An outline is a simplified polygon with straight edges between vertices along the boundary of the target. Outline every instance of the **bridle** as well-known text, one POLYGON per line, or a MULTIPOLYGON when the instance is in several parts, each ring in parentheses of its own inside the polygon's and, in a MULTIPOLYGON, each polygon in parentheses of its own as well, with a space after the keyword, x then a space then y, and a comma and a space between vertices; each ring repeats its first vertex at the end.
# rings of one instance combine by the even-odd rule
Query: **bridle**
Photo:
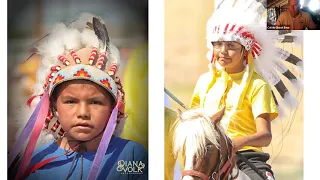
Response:
MULTIPOLYGON (((207 175, 199 171, 193 170, 185 170, 183 171, 181 179, 186 175, 191 176, 195 176, 200 178, 203 180, 211 180, 209 179, 216 180, 220 180, 221 177, 222 179, 223 180, 227 180, 228 177, 235 165, 234 158, 236 152, 235 151, 231 140, 228 136, 221 132, 221 131, 218 127, 217 130, 220 136, 220 143, 221 147, 218 151, 218 162, 214 170, 211 175, 212 176, 207 176, 207 175), (223 161, 221 152, 224 152, 227 151, 227 159, 221 169, 222 159, 223 161), (222 145, 222 141, 224 141, 226 145, 226 149, 224 149, 222 145)), ((185 109, 187 109, 185 105, 168 90, 168 89, 164 88, 165 93, 169 95, 171 98, 185 109)), ((233 176, 231 179, 235 179, 239 174, 239 169, 237 169, 237 173, 234 178, 233 176)))
POLYGON ((182 178, 187 175, 189 176, 193 176, 201 178, 203 180, 220 180, 221 177, 222 179, 223 180, 227 180, 228 177, 235 164, 233 160, 235 153, 234 149, 232 145, 232 141, 225 134, 221 133, 221 132, 218 127, 218 131, 220 135, 220 143, 221 147, 218 151, 218 163, 217 163, 215 168, 211 175, 212 176, 207 176, 207 175, 199 171, 193 170, 184 170, 182 174, 182 178), (221 168, 221 166, 223 162, 222 156, 222 152, 225 152, 223 151, 227 151, 227 159, 223 165, 221 168), (226 145, 226 149, 223 148, 222 144, 223 140, 226 145))

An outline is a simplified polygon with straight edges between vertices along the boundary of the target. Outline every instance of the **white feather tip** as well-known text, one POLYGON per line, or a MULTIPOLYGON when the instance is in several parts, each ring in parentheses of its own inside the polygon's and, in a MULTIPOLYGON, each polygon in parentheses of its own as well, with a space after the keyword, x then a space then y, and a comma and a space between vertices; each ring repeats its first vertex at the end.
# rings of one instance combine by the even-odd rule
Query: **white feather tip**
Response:
POLYGON ((301 74, 303 73, 303 63, 304 62, 300 61, 298 63, 297 61, 296 67, 295 67, 297 72, 301 74))
POLYGON ((283 101, 284 105, 291 110, 297 107, 298 103, 297 99, 288 92, 286 93, 285 93, 283 101))

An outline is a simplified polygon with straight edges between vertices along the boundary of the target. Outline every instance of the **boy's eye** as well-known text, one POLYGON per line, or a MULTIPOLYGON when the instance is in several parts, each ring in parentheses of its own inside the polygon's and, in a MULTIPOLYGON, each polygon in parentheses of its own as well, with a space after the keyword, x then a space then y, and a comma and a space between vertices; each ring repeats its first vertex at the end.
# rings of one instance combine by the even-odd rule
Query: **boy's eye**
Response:
POLYGON ((69 100, 64 103, 68 104, 72 104, 77 103, 73 100, 69 100))
POLYGON ((227 47, 229 48, 233 48, 236 47, 232 44, 228 44, 227 47))
POLYGON ((214 42, 213 45, 216 46, 221 46, 223 44, 220 42, 214 42))
POLYGON ((99 101, 92 101, 91 104, 100 104, 98 105, 103 104, 99 101))

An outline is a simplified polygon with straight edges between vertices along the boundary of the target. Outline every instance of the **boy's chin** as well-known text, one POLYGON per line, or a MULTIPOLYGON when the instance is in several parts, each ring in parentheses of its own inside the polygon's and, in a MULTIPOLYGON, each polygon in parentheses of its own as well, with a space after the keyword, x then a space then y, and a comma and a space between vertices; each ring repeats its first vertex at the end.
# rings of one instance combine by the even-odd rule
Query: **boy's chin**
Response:
POLYGON ((71 134, 70 138, 71 137, 73 139, 80 141, 89 141, 94 139, 97 135, 90 133, 91 134, 77 133, 75 134, 71 134))

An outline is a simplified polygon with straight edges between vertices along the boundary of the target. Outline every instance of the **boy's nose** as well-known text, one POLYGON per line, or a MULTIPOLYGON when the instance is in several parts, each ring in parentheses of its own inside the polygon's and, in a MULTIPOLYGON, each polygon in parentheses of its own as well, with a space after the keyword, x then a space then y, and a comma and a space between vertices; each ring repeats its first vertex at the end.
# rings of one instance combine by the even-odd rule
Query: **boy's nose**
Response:
POLYGON ((221 47, 220 51, 222 52, 226 52, 226 44, 222 44, 221 47))
POLYGON ((88 104, 84 103, 79 103, 77 111, 78 114, 77 115, 79 119, 83 119, 86 120, 90 119, 90 112, 88 104))

